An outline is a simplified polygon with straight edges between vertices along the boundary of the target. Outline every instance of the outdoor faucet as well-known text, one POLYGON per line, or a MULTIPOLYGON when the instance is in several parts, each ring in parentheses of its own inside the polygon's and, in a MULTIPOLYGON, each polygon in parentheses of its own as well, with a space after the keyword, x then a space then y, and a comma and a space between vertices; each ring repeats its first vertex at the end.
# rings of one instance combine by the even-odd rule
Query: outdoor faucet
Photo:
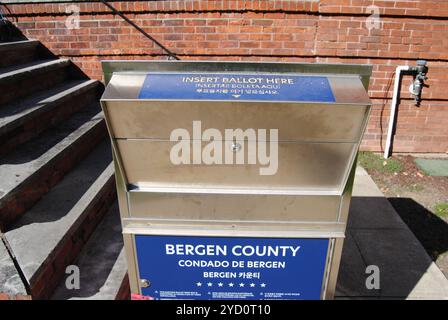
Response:
POLYGON ((416 103, 417 106, 419 106, 422 99, 421 98, 422 91, 425 84, 425 80, 429 79, 426 75, 428 71, 427 62, 426 60, 417 60, 417 66, 413 67, 410 68, 410 70, 414 75, 414 80, 409 89, 410 93, 414 96, 416 103))

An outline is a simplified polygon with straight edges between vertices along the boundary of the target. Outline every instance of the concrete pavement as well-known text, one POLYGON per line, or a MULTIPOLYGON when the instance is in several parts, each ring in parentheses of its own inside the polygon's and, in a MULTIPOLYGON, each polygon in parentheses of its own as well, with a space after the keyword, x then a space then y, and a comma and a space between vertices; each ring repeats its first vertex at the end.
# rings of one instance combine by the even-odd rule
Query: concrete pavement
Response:
POLYGON ((363 168, 358 168, 356 174, 347 232, 343 252, 336 293, 336 299, 448 299, 448 281, 440 270, 430 258, 420 243, 378 188, 371 178, 363 168), (366 270, 367 265, 377 265, 380 270, 380 290, 367 290, 365 283, 367 275, 366 270))

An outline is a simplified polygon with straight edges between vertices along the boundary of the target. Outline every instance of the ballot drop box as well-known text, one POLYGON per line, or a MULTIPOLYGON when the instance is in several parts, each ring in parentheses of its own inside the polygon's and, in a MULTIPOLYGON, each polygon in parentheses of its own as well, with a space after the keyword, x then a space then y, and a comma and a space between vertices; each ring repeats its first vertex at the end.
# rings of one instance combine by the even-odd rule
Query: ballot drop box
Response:
POLYGON ((112 144, 119 204, 132 298, 141 299, 331 299, 334 295, 347 221, 359 145, 366 125, 371 103, 367 93, 371 66, 347 64, 328 64, 188 61, 104 61, 103 66, 106 88, 101 100, 112 144))

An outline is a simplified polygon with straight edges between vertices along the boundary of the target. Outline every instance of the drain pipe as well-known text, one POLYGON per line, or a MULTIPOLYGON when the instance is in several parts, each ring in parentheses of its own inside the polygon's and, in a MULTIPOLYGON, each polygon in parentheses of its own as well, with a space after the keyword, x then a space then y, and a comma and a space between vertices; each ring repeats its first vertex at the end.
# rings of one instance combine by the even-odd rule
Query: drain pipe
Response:
POLYGON ((395 73, 395 80, 392 103, 391 104, 391 110, 388 127, 388 131, 385 149, 384 152, 384 159, 389 158, 391 152, 391 148, 394 125, 395 124, 397 108, 398 108, 398 98, 400 93, 401 83, 401 77, 404 72, 414 75, 414 80, 409 89, 409 92, 413 95, 416 102, 417 108, 420 104, 421 100, 422 90, 425 85, 424 81, 428 79, 426 75, 428 71, 427 62, 424 60, 417 60, 417 66, 397 66, 395 73))
POLYGON ((401 79, 401 74, 406 71, 410 71, 412 67, 408 66, 398 66, 395 70, 395 75, 394 94, 392 99, 392 103, 390 107, 389 126, 387 130, 386 146, 384 149, 384 159, 389 158, 390 152, 390 148, 392 144, 392 136, 394 129, 395 120, 398 106, 398 96, 400 93, 401 85, 400 87, 401 79))
POLYGON ((397 66, 395 73, 395 81, 394 86, 393 97, 391 105, 391 109, 388 126, 388 130, 386 144, 384 152, 384 159, 389 158, 392 139, 393 130, 395 121, 398 104, 398 98, 400 91, 401 76, 404 71, 410 71, 412 67, 408 66, 397 66))

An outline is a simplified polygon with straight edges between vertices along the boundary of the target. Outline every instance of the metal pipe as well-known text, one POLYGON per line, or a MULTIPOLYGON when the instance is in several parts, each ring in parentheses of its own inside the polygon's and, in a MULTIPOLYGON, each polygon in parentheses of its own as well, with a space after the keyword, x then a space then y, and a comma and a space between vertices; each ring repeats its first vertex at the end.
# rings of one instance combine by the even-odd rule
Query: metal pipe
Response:
POLYGON ((384 158, 386 159, 389 157, 390 153, 392 139, 393 131, 398 103, 398 98, 400 91, 401 86, 400 85, 401 76, 402 72, 411 70, 411 66, 397 66, 395 73, 395 79, 393 97, 391 105, 391 111, 389 119, 387 139, 386 140, 386 146, 384 152, 384 158))
POLYGON ((414 80, 410 87, 410 93, 414 96, 416 103, 417 106, 420 106, 421 100, 422 91, 425 86, 425 81, 428 79, 426 75, 428 71, 427 62, 424 60, 417 60, 417 65, 416 67, 412 67, 412 71, 416 74, 414 78, 414 80))

